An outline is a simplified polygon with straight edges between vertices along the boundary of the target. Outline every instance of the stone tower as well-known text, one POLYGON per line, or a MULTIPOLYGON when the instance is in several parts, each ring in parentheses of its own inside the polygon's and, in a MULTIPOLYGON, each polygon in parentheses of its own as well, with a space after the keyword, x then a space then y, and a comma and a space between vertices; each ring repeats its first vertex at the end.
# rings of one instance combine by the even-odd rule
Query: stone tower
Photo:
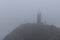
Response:
POLYGON ((38 12, 37 17, 37 24, 41 24, 41 14, 42 13, 38 12))

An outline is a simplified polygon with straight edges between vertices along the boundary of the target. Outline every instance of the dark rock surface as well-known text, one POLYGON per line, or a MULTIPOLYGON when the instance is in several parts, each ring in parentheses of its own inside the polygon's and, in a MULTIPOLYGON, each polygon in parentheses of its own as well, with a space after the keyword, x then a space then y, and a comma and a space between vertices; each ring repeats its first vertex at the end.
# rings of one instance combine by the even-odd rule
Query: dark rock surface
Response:
POLYGON ((60 29, 54 26, 55 25, 51 25, 39 24, 32 23, 29 23, 21 25, 14 30, 3 39, 4 40, 60 40, 60 29))

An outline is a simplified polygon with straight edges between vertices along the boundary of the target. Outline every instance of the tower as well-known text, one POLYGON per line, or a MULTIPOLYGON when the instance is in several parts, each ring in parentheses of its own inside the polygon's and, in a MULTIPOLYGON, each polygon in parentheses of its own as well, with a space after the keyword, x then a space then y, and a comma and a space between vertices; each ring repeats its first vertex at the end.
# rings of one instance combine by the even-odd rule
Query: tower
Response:
POLYGON ((41 24, 41 14, 42 13, 38 12, 37 17, 37 23, 40 24, 41 24))

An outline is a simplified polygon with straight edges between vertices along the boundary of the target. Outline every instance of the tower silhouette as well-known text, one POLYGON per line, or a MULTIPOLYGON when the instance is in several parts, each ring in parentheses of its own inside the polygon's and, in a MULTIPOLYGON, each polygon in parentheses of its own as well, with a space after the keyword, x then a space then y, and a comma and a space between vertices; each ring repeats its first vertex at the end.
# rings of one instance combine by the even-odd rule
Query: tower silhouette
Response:
POLYGON ((42 13, 38 12, 37 17, 37 24, 41 24, 41 14, 42 13))

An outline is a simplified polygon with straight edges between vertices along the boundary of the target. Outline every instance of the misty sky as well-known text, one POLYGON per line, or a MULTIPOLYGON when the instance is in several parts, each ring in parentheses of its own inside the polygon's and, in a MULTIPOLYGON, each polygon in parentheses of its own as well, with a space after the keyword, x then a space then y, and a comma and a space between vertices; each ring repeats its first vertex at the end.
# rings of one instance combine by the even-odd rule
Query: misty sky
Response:
POLYGON ((44 22, 46 19, 48 25, 49 24, 53 24, 59 27, 60 25, 60 0, 0 0, 0 39, 1 39, 12 30, 17 27, 17 26, 22 24, 25 23, 30 23, 34 22, 32 23, 36 22, 36 18, 37 18, 36 14, 39 12, 43 13, 42 14, 42 21, 44 22))

